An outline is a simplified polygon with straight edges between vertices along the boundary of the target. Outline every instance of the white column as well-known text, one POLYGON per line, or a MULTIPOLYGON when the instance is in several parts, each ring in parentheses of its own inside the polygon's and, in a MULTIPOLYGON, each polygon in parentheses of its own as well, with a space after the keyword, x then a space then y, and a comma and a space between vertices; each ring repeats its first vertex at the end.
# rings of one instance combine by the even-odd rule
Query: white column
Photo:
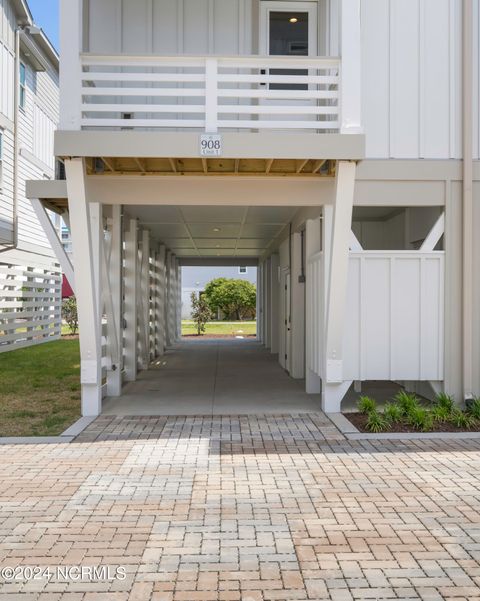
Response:
POLYGON ((159 248, 157 260, 158 264, 158 279, 159 293, 157 303, 157 320, 158 328, 156 334, 156 352, 157 356, 163 355, 165 348, 165 308, 166 288, 165 265, 165 260, 166 248, 162 243, 159 248))
POLYGON ((262 264, 259 262, 257 269, 256 297, 256 337, 257 341, 262 342, 262 336, 261 317, 262 313, 261 308, 261 291, 262 269, 262 264))
POLYGON ((80 55, 83 48, 83 0, 60 0, 60 54, 62 67, 60 81, 60 130, 79 130, 81 117, 81 64, 80 55))
POLYGON ((135 381, 137 377, 137 362, 138 358, 137 339, 137 285, 138 243, 138 233, 137 222, 134 218, 129 220, 129 230, 125 232, 125 256, 124 279, 124 295, 125 299, 124 304, 125 330, 125 379, 128 381, 135 381))
POLYGON ((149 231, 145 229, 142 231, 141 244, 141 258, 140 281, 140 328, 140 360, 141 368, 145 370, 148 369, 150 361, 150 240, 149 231))
POLYGON ((120 396, 122 387, 123 351, 122 302, 122 263, 123 255, 122 248, 123 244, 122 235, 122 219, 121 215, 122 207, 119 205, 113 205, 110 223, 110 256, 107 262, 108 268, 108 274, 113 313, 113 320, 109 321, 109 338, 115 337, 116 341, 116 345, 115 350, 111 349, 111 365, 107 372, 107 396, 120 396))
POLYGON ((271 292, 270 313, 270 346, 272 354, 277 354, 279 351, 279 297, 280 293, 279 274, 279 258, 278 254, 273 254, 270 259, 270 288, 271 292))
POLYGON ((271 258, 269 257, 264 263, 264 300, 265 298, 264 307, 264 343, 267 349, 271 347, 271 258))
POLYGON ((302 241, 300 233, 292 233, 292 254, 291 277, 291 328, 290 339, 291 343, 290 364, 290 376, 296 379, 303 379, 305 376, 305 283, 298 281, 301 274, 302 241))
POLYGON ((348 278, 349 251, 356 167, 355 162, 340 161, 337 166, 335 199, 333 209, 333 218, 331 222, 331 236, 324 241, 325 275, 326 289, 325 312, 325 347, 322 386, 322 409, 327 412, 336 412, 340 411, 341 400, 352 382, 343 380, 343 340, 348 278))
POLYGON ((94 207, 90 212, 86 191, 85 167, 82 159, 76 158, 65 161, 67 188, 71 221, 71 233, 75 268, 77 308, 79 319, 80 345, 82 416, 95 416, 101 413, 101 327, 99 311, 100 284, 99 279, 99 245, 101 230, 99 219, 99 206, 94 207), (92 238, 92 231, 96 232, 92 238))
POLYGON ((361 32, 360 9, 360 0, 342 0, 341 11, 341 82, 340 86, 341 102, 341 134, 357 134, 363 132, 361 114, 361 32))
POLYGON ((181 336, 181 319, 182 297, 182 290, 181 267, 178 259, 176 259, 176 276, 177 288, 176 311, 177 312, 176 319, 177 328, 176 337, 178 341, 181 336))
MULTIPOLYGON (((324 303, 314 302, 314 298, 320 300, 320 294, 323 294, 323 290, 313 290, 313 283, 311 278, 307 275, 305 286, 306 288, 306 322, 305 326, 306 338, 305 342, 306 346, 305 357, 306 355, 306 366, 305 370, 306 384, 306 392, 309 394, 318 394, 321 390, 321 380, 319 375, 312 369, 314 359, 313 346, 320 344, 320 331, 316 329, 316 324, 319 324, 323 317, 319 312, 324 303), (318 315, 313 315, 315 310, 318 315)), ((306 263, 314 255, 320 252, 321 248, 321 226, 320 219, 310 219, 306 221, 306 250, 305 255, 306 263)))

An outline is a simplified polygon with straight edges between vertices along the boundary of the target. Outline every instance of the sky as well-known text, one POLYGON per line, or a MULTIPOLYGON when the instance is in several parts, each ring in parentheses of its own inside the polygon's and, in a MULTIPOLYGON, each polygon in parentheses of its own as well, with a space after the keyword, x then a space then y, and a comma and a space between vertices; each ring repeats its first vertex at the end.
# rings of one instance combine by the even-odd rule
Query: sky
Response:
POLYGON ((49 38, 52 43, 58 51, 59 50, 58 35, 58 28, 59 0, 27 0, 35 22, 38 26, 42 28, 49 38))

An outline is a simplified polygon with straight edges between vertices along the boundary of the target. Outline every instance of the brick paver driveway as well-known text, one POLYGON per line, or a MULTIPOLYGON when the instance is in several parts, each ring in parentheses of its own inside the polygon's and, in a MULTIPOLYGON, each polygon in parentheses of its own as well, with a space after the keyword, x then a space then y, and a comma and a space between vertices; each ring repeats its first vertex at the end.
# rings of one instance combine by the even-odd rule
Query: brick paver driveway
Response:
POLYGON ((1 584, 0 599, 50 599, 106 601, 113 599, 208 601, 219 600, 422 599, 480 599, 480 506, 479 441, 349 442, 320 414, 262 417, 100 418, 72 444, 1 446, 1 566, 105 566, 126 568, 126 579, 67 581, 56 578, 1 584))

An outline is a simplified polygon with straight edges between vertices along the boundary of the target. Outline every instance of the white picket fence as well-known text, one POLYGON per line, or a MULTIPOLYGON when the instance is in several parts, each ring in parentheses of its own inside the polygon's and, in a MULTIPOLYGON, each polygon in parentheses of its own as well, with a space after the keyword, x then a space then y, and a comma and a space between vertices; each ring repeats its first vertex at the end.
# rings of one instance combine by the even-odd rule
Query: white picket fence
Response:
MULTIPOLYGON (((444 375, 444 252, 396 251, 363 251, 350 254, 348 282, 347 305, 345 315, 343 349, 343 380, 390 380, 443 381, 444 375)), ((308 275, 311 279, 312 332, 309 338, 310 369, 321 376, 323 368, 324 312, 324 278, 323 253, 318 253, 308 260, 308 275)))
POLYGON ((111 56, 83 54, 81 58, 82 74, 81 126, 85 128, 164 128, 177 129, 193 128, 212 132, 231 129, 270 130, 305 130, 338 133, 340 126, 340 60, 335 58, 301 57, 195 57, 129 56, 125 55, 111 56))
POLYGON ((59 338, 61 334, 61 298, 62 276, 59 268, 55 267, 17 265, 12 263, 0 263, 0 353, 49 341, 59 338))

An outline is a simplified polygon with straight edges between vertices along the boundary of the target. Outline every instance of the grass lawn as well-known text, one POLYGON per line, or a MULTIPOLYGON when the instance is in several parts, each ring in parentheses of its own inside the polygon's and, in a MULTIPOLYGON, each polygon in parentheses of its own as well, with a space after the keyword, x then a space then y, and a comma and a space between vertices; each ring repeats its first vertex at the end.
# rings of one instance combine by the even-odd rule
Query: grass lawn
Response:
POLYGON ((35 436, 58 435, 80 417, 80 374, 79 343, 78 339, 63 339, 0 354, 0 436, 35 436))
MULTIPOLYGON (((256 321, 239 321, 225 322, 221 321, 219 322, 210 322, 206 324, 206 330, 205 334, 226 335, 236 336, 237 335, 256 335, 256 321)), ((182 320, 182 335, 188 335, 197 334, 196 326, 192 320, 182 320)))

